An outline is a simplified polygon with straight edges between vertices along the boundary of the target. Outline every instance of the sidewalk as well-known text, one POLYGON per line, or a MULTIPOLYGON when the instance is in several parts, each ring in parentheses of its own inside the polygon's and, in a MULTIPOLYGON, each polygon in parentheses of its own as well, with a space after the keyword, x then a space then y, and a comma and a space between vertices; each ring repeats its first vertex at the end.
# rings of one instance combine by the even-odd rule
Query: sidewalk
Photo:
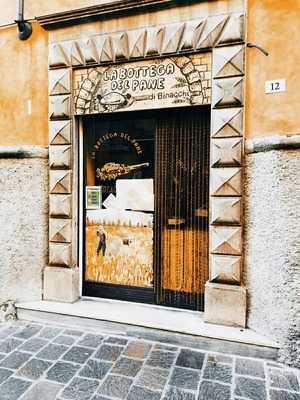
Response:
MULTIPOLYGON (((240 400, 244 399, 259 400, 300 400, 299 371, 268 360, 249 358, 231 354, 219 353, 195 349, 187 346, 185 341, 176 346, 156 341, 92 330, 75 329, 53 324, 27 323, 20 321, 0 324, 0 400, 110 400, 240 400)), ((224 350, 227 344, 224 340, 224 350)))

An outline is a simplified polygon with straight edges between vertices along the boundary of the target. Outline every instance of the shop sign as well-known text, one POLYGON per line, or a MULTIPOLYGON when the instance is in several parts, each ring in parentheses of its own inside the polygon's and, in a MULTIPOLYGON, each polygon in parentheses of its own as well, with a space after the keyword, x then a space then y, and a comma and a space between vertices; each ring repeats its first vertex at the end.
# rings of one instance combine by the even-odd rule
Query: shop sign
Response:
POLYGON ((141 110, 210 104, 211 72, 211 58, 209 53, 194 55, 137 62, 75 71, 74 75, 75 97, 75 114, 87 114, 134 110, 141 110))

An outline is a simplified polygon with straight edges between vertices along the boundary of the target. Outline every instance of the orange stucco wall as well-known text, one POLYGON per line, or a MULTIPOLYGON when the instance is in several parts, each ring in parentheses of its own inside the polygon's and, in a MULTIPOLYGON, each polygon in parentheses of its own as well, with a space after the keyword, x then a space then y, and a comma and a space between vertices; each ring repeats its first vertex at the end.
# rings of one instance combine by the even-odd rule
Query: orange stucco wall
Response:
MULTIPOLYGON (((32 19, 38 16, 61 12, 95 5, 99 5, 107 3, 112 3, 118 0, 25 0, 25 18, 32 19)), ((17 0, 0 0, 0 25, 11 24, 16 18, 16 8, 17 0)))
MULTIPOLYGON (((270 52, 270 56, 266 57, 256 49, 247 48, 246 93, 245 127, 246 137, 260 137, 279 134, 300 134, 300 81, 299 77, 300 53, 297 49, 298 44, 297 39, 300 33, 299 23, 300 19, 300 2, 293 0, 248 0, 248 26, 247 31, 248 41, 262 46, 270 52), (271 95, 265 94, 265 80, 285 78, 287 83, 287 92, 271 95)), ((47 119, 48 109, 47 94, 48 90, 47 77, 48 41, 48 32, 43 29, 35 22, 32 37, 24 43, 18 40, 15 26, 3 26, 11 23, 15 17, 16 5, 15 1, 0 0, 0 110, 0 145, 29 144, 48 145, 48 123, 47 119)), ((40 0, 26 0, 26 16, 31 18, 37 15, 94 5, 108 2, 112 0, 40 0)))
POLYGON ((299 76, 300 54, 299 48, 300 26, 300 0, 248 0, 248 42, 258 44, 268 50, 270 54, 267 58, 256 49, 247 48, 246 113, 246 137, 262 137, 272 135, 300 134, 300 81, 299 76), (265 94, 265 81, 275 79, 286 79, 287 89, 285 93, 265 94))
MULTIPOLYGON (((33 33, 29 40, 23 42, 18 39, 14 22, 16 15, 16 0, 0 0, 0 121, 0 146, 29 144, 34 145, 48 145, 48 33, 33 21, 33 33)), ((116 0, 25 0, 25 18, 32 19, 37 16, 116 1, 116 0)))
POLYGON ((22 42, 17 38, 16 27, 12 27, 0 28, 0 141, 0 145, 30 144, 47 145, 48 139, 48 123, 47 119, 48 109, 48 101, 47 97, 48 87, 48 71, 47 67, 48 63, 48 33, 44 30, 36 23, 34 23, 33 30, 33 34, 29 40, 22 42))

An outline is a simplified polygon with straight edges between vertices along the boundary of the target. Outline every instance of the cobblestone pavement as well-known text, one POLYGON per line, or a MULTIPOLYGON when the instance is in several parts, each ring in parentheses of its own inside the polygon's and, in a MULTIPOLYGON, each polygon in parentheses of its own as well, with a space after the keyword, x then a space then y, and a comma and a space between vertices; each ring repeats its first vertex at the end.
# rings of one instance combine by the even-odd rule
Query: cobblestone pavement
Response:
POLYGON ((125 336, 118 336, 51 325, 45 325, 34 323, 15 322, 0 324, 0 400, 107 400, 111 399, 128 400, 240 400, 244 399, 259 400, 300 400, 299 371, 285 367, 280 364, 270 361, 196 350, 182 346, 177 346, 125 336))

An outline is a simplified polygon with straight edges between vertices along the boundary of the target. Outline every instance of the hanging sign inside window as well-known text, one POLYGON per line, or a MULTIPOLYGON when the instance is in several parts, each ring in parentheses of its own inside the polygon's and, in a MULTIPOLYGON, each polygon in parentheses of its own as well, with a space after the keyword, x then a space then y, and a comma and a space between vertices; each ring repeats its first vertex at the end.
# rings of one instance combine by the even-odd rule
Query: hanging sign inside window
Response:
POLYGON ((74 71, 74 82, 75 114, 81 114, 106 113, 119 111, 152 109, 209 104, 211 93, 211 53, 203 53, 194 55, 151 60, 101 67, 83 69, 74 71))

